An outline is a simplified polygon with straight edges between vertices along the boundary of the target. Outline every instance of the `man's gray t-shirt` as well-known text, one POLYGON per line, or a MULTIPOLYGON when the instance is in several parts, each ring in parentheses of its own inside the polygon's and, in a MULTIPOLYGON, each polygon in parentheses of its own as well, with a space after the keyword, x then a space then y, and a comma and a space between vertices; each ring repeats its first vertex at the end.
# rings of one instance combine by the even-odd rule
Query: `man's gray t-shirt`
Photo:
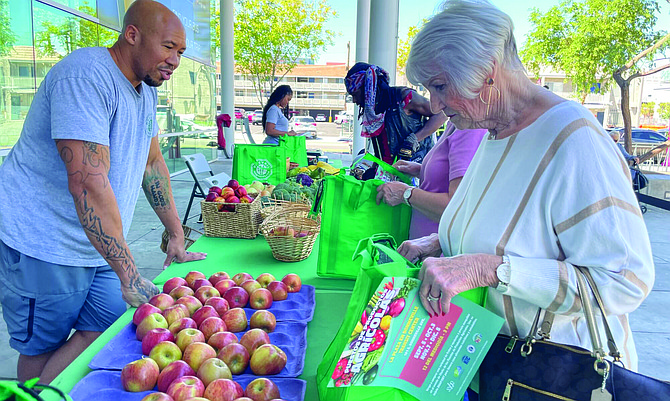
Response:
POLYGON ((107 48, 83 48, 74 51, 51 69, 38 89, 26 118, 20 138, 0 167, 0 241, 26 255, 52 263, 75 266, 99 266, 107 264, 88 239, 79 221, 73 199, 68 189, 68 180, 66 168, 57 151, 54 139, 71 139, 92 142, 109 146, 110 156, 109 180, 117 201, 122 221, 124 236, 128 234, 147 161, 151 140, 157 133, 156 113, 157 89, 141 83, 139 93, 114 62, 107 48))

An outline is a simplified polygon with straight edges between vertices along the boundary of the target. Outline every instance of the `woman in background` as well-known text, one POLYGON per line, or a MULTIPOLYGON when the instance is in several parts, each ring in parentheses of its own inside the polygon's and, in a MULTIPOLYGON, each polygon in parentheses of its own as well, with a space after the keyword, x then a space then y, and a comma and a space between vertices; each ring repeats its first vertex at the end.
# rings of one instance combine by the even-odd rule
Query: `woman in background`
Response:
POLYGON ((262 143, 279 145, 279 137, 284 135, 295 136, 296 132, 289 129, 288 120, 282 111, 287 108, 293 93, 290 85, 279 85, 273 92, 269 98, 263 110, 262 121, 262 125, 266 134, 266 138, 262 143))

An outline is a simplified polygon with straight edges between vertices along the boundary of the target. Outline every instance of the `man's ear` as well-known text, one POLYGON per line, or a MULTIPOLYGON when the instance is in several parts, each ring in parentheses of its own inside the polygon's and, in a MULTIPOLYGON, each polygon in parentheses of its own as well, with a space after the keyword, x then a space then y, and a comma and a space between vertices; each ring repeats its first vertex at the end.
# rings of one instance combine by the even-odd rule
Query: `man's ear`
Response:
POLYGON ((137 27, 133 25, 128 25, 124 33, 124 37, 127 42, 131 45, 135 45, 139 42, 140 38, 140 33, 137 27))

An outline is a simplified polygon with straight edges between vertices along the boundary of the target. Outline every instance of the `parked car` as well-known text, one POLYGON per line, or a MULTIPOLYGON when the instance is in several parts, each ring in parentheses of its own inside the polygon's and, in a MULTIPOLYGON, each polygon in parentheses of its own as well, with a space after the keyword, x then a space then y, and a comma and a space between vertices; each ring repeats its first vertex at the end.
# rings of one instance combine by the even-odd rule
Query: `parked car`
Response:
POLYGON ((341 113, 335 116, 335 123, 338 124, 347 123, 353 119, 352 115, 348 113, 341 113))
MULTIPOLYGON (((652 145, 664 142, 668 139, 665 136, 652 129, 638 128, 632 128, 632 143, 635 144, 642 145, 647 144, 652 145)), ((611 131, 618 131, 621 135, 625 143, 626 139, 624 137, 624 128, 616 128, 611 131)))
POLYGON ((253 111, 255 112, 250 113, 250 122, 255 125, 260 125, 262 121, 262 118, 263 110, 261 109, 257 110, 253 111))
POLYGON ((667 139, 668 135, 668 128, 665 128, 657 130, 657 134, 658 133, 666 137, 667 139))
POLYGON ((316 119, 314 119, 318 122, 326 122, 327 120, 325 114, 317 114, 316 119))
POLYGON ((235 117, 236 119, 240 119, 244 117, 245 115, 245 110, 241 108, 236 108, 234 109, 235 117))
POLYGON ((316 123, 314 118, 310 116, 296 116, 291 118, 289 122, 289 129, 293 130, 300 135, 311 137, 313 139, 317 137, 316 123))

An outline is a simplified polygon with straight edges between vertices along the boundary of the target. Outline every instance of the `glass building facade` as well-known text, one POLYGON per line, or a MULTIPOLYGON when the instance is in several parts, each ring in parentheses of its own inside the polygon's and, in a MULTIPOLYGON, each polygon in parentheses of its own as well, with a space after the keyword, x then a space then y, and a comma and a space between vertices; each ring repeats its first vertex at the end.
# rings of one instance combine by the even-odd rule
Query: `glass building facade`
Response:
MULTIPOLYGON (((109 47, 116 41, 121 30, 124 13, 133 0, 0 0, 0 152, 14 145, 19 138, 24 120, 36 91, 51 67, 76 48, 100 46, 109 47)), ((171 171, 184 169, 184 165, 179 156, 195 152, 203 153, 209 158, 215 157, 214 133, 199 133, 191 135, 170 136, 171 133, 206 130, 213 128, 216 109, 215 95, 217 85, 210 38, 210 0, 158 0, 172 10, 181 19, 187 34, 187 49, 179 67, 170 79, 158 88, 158 101, 157 118, 160 128, 160 139, 166 161, 171 171)))

